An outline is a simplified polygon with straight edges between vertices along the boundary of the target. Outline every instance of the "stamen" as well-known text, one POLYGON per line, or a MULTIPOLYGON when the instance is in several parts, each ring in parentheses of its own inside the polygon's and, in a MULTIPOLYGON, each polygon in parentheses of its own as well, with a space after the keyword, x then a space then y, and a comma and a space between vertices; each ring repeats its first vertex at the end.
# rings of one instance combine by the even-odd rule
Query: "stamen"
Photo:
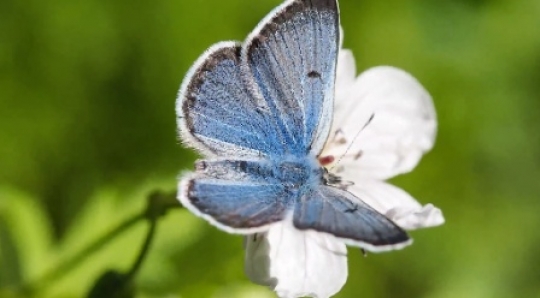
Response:
POLYGON ((340 145, 348 143, 347 142, 347 140, 343 131, 341 128, 340 128, 336 130, 333 137, 333 142, 337 143, 335 144, 340 144, 340 145))
POLYGON ((363 154, 363 151, 361 150, 359 150, 353 157, 354 160, 358 160, 363 154))
POLYGON ((325 166, 331 164, 335 160, 334 156, 330 155, 327 156, 319 157, 319 163, 323 166, 325 166))
MULTIPOLYGON (((371 123, 374 118, 374 115, 376 114, 373 113, 361 129, 357 132, 355 136, 352 140, 348 147, 345 151, 345 153, 341 156, 339 158, 335 165, 329 170, 331 170, 338 165, 343 157, 347 155, 348 152, 351 148, 354 142, 362 131, 371 123)), ((336 136, 338 132, 342 130, 338 129, 336 132, 336 136)), ((359 159, 360 155, 357 154, 355 156, 359 155, 358 156, 359 159)))

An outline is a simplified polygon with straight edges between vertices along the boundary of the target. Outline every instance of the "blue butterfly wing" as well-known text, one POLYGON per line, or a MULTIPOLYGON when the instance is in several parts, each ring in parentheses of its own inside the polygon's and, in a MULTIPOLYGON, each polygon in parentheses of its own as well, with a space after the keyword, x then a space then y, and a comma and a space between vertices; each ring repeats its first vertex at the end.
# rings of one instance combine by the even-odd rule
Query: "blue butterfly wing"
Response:
POLYGON ((332 118, 335 71, 339 41, 339 18, 336 0, 296 0, 286 2, 266 17, 248 38, 242 47, 232 42, 220 43, 212 47, 198 59, 184 80, 177 102, 177 110, 181 135, 188 143, 206 155, 261 156, 305 155, 309 152, 319 153, 327 137, 332 118))
POLYGON ((339 47, 339 15, 336 0, 298 0, 287 2, 265 18, 250 36, 244 46, 242 57, 247 65, 247 69, 255 83, 260 97, 264 99, 275 119, 277 128, 288 146, 288 153, 296 155, 311 153, 318 154, 326 141, 330 127, 333 108, 334 85, 336 64, 339 47))
POLYGON ((264 19, 241 47, 234 43, 220 43, 210 48, 194 65, 182 85, 177 104, 180 130, 183 140, 212 159, 205 162, 212 163, 213 170, 208 172, 209 167, 197 168, 195 173, 185 177, 181 181, 179 199, 189 209, 222 229, 232 232, 253 232, 266 225, 284 219, 294 208, 293 203, 296 198, 281 181, 272 179, 272 173, 279 169, 278 163, 286 156, 306 157, 321 150, 327 137, 331 122, 336 64, 339 39, 339 18, 336 0, 289 0, 264 19), (236 161, 218 161, 216 157, 224 159, 251 160, 251 164, 240 164, 236 161))
POLYGON ((267 163, 255 161, 242 161, 222 160, 220 161, 200 161, 196 163, 196 173, 181 185, 181 200, 184 206, 205 218, 215 225, 230 232, 245 233, 256 232, 260 228, 272 223, 283 220, 287 213, 286 211, 291 209, 291 201, 287 196, 285 187, 272 178, 271 171, 271 166, 267 163))
POLYGON ((180 91, 176 106, 180 131, 183 140, 189 145, 193 146, 207 156, 254 156, 277 155, 282 154, 284 146, 280 139, 264 101, 254 97, 249 92, 250 86, 246 84, 240 65, 240 57, 241 47, 235 42, 223 42, 215 45, 209 49, 198 59, 186 77, 180 91))
POLYGON ((293 217, 293 223, 296 228, 303 230, 309 229, 332 234, 337 237, 343 239, 346 243, 364 248, 373 251, 380 251, 400 248, 410 243, 409 237, 403 230, 390 220, 345 190, 329 186, 321 185, 320 187, 302 197, 296 204, 293 217))

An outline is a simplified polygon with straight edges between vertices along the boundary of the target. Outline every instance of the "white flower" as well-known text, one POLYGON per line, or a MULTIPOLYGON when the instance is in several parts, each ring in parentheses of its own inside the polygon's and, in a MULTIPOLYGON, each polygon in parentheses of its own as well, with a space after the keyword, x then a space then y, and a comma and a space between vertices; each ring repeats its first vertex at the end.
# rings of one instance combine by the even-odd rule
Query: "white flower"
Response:
MULTIPOLYGON (((346 189, 407 230, 436 226, 445 222, 440 210, 430 204, 423 206, 404 191, 383 181, 397 175, 411 171, 417 164, 424 153, 432 148, 436 133, 436 115, 431 98, 425 89, 408 73, 392 67, 376 67, 368 70, 356 77, 355 61, 351 51, 342 49, 339 54, 336 79, 334 121, 331 134, 319 159, 329 170, 346 181, 353 183, 346 189)), ((347 253, 345 244, 331 235, 314 231, 297 231, 290 222, 284 221, 271 226, 267 232, 246 237, 246 273, 253 282, 271 287, 281 298, 291 298, 308 296, 320 298, 330 297, 341 289, 347 279, 347 253)))

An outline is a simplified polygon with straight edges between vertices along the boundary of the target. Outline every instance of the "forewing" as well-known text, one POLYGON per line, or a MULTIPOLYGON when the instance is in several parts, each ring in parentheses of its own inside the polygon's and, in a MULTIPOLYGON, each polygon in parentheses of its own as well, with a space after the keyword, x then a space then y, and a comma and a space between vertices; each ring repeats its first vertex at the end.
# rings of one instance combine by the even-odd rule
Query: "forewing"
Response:
POLYGON ((281 154, 283 146, 276 133, 277 129, 272 126, 271 116, 263 101, 254 97, 252 92, 247 91, 250 87, 243 78, 240 62, 240 46, 233 42, 224 42, 215 45, 209 49, 199 58, 185 78, 178 97, 176 107, 179 127, 183 141, 197 149, 207 156, 223 155, 236 156, 259 156, 281 154))
POLYGON ((348 192, 334 187, 322 185, 302 198, 296 204, 293 219, 293 223, 296 228, 303 230, 314 230, 331 234, 343 240, 348 244, 358 246, 371 251, 382 251, 401 248, 411 243, 407 234, 393 222, 348 192))
POLYGON ((246 72, 251 74, 257 88, 252 90, 263 98, 274 117, 279 132, 288 146, 287 151, 291 154, 319 153, 327 138, 332 118, 335 72, 339 42, 339 15, 336 0, 296 0, 288 1, 268 15, 250 35, 243 48, 242 57, 246 72))

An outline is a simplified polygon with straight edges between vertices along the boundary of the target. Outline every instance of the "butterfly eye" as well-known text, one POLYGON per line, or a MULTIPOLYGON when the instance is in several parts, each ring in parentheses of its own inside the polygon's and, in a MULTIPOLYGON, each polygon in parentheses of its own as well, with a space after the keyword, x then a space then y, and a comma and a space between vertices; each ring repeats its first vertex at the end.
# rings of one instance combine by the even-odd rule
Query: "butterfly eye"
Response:
POLYGON ((205 170, 206 170, 207 166, 207 164, 204 160, 200 160, 195 163, 195 170, 201 172, 205 170))

